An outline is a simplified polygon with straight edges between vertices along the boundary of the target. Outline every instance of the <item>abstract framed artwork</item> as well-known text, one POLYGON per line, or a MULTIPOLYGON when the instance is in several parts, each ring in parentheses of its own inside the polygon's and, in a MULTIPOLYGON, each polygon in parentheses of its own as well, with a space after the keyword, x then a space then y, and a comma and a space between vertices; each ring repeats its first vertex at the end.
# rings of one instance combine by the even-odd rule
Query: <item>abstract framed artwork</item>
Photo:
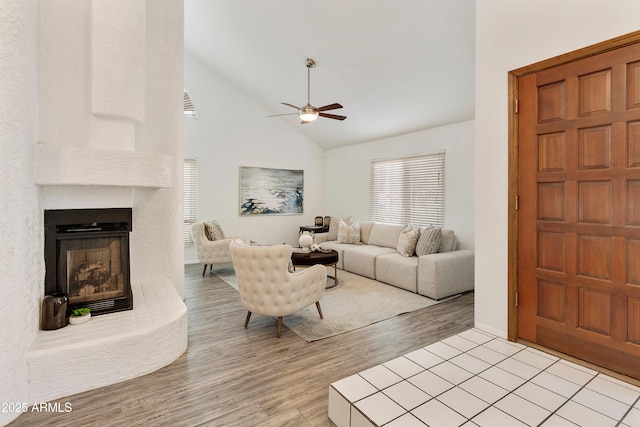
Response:
POLYGON ((240 166, 240 216, 257 215, 272 215, 303 214, 304 185, 304 170, 298 170, 280 169, 240 166))

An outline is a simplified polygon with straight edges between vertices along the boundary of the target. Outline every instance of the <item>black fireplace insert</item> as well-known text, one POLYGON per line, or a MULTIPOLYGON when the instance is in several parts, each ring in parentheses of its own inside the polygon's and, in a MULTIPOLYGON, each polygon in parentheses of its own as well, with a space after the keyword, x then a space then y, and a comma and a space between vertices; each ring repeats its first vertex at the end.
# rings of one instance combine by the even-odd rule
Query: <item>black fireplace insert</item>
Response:
POLYGON ((84 209, 46 210, 44 219, 45 227, 45 295, 61 292, 69 296, 68 311, 80 307, 90 307, 92 315, 96 315, 132 309, 133 303, 130 280, 129 234, 132 230, 132 208, 109 208, 107 209, 84 209))

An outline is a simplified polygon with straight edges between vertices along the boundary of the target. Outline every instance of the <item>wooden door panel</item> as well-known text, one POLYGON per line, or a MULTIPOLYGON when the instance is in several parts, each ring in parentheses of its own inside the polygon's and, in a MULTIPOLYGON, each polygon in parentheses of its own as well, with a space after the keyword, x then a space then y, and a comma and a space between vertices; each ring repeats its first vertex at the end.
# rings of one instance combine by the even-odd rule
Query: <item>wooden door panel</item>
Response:
POLYGON ((612 111, 611 87, 612 73, 612 69, 606 69, 581 75, 577 77, 578 83, 578 116, 582 117, 597 114, 607 113, 612 111))
POLYGON ((629 109, 640 108, 640 61, 636 61, 627 64, 627 108, 629 109))
POLYGON ((640 45, 632 45, 596 56, 562 65, 518 78, 518 89, 520 109, 518 121, 518 187, 519 201, 518 224, 518 336, 523 338, 635 377, 640 378, 640 218, 640 45))
POLYGON ((628 298, 628 341, 634 344, 640 345, 640 298, 628 298))
POLYGON ((612 131, 610 125, 606 125, 580 129, 578 129, 578 170, 608 169, 612 167, 612 158, 611 137, 612 131))
POLYGON ((636 121, 634 122, 628 122, 627 136, 628 146, 628 168, 640 168, 640 122, 636 121))

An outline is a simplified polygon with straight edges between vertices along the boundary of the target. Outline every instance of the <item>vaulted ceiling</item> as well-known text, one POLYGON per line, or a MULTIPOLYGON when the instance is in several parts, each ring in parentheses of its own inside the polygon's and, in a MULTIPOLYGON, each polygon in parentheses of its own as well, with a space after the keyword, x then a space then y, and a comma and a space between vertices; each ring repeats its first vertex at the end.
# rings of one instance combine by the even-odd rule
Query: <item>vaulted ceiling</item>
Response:
POLYGON ((281 102, 302 106, 307 103, 307 77, 306 58, 313 58, 317 64, 311 71, 311 104, 318 107, 338 101, 344 108, 327 112, 348 116, 344 121, 321 118, 303 126, 296 114, 272 117, 296 128, 310 139, 327 149, 374 140, 473 119, 474 115, 475 67, 475 1, 469 0, 323 0, 185 0, 185 50, 206 64, 216 73, 263 105, 269 114, 296 113, 281 102))

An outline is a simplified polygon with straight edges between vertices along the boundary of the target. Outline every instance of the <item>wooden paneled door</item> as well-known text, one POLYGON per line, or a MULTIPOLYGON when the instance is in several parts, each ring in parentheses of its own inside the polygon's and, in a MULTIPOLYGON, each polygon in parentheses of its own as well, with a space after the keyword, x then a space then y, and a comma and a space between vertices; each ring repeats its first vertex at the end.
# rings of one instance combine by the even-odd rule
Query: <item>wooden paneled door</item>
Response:
POLYGON ((640 378, 640 42, 628 45, 517 77, 517 119, 514 128, 517 132, 517 228, 517 289, 517 337, 635 378, 640 378))

